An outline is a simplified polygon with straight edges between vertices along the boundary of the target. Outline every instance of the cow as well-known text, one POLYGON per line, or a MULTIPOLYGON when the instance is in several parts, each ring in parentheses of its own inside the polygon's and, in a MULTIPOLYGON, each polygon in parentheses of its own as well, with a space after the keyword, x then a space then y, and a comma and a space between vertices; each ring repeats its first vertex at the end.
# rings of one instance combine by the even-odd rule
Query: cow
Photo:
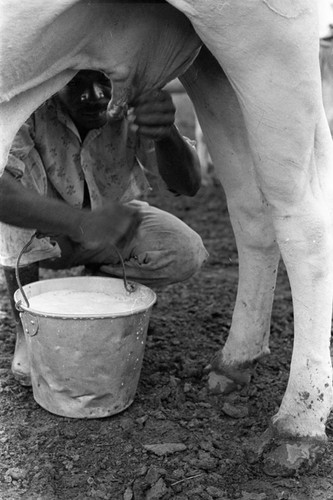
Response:
POLYGON ((226 393, 249 383, 254 364, 269 353, 270 318, 278 265, 281 255, 286 267, 292 291, 294 314, 294 343, 289 380, 280 407, 266 431, 253 448, 257 458, 263 457, 265 471, 270 474, 290 474, 314 463, 324 453, 326 441, 325 424, 333 404, 332 369, 329 347, 332 311, 333 277, 332 255, 333 251, 333 145, 322 101, 318 52, 318 32, 317 9, 312 0, 232 0, 177 0, 140 2, 60 0, 56 2, 1 0, 2 37, 1 52, 2 75, 0 84, 1 142, 0 173, 4 167, 11 142, 20 125, 41 103, 67 83, 79 69, 103 70, 112 79, 113 93, 109 108, 110 120, 120 116, 134 97, 150 89, 159 88, 178 76, 193 102, 217 173, 223 185, 239 254, 239 285, 230 331, 227 341, 210 364, 209 385, 211 389, 226 393))
MULTIPOLYGON (((319 14, 319 25, 320 47, 319 53, 322 83, 322 90, 324 107, 328 120, 332 136, 333 136, 333 3, 329 0, 318 0, 319 14)), ((211 184, 214 178, 214 170, 212 162, 201 127, 195 115, 195 138, 198 155, 202 170, 202 184, 207 185, 211 184)), ((171 90, 178 92, 185 91, 183 87, 176 86, 172 83, 171 90)))
POLYGON ((322 89, 324 106, 327 117, 329 124, 332 136, 333 136, 333 26, 332 24, 331 33, 321 39, 320 44, 320 63, 322 79, 322 89))

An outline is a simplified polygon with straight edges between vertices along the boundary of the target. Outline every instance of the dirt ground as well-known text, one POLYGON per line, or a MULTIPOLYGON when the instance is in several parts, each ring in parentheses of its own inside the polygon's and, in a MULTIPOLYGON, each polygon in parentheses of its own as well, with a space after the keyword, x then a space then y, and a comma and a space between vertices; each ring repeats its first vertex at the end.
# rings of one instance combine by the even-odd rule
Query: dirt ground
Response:
POLYGON ((271 356, 258 366, 250 387, 236 396, 223 397, 207 393, 204 368, 228 334, 237 285, 237 254, 222 190, 218 184, 202 188, 194 199, 152 196, 150 202, 175 214, 200 233, 210 254, 209 261, 198 274, 186 282, 171 286, 158 293, 158 302, 152 312, 141 376, 135 400, 131 407, 121 414, 102 419, 86 420, 64 418, 48 413, 34 401, 31 389, 21 387, 12 377, 10 366, 14 345, 14 327, 2 278, 0 287, 0 500, 84 500, 89 499, 120 500, 333 500, 333 420, 328 421, 327 432, 330 440, 327 454, 311 473, 290 478, 275 478, 264 475, 260 463, 248 464, 245 449, 249 440, 264 431, 280 403, 286 386, 292 347, 292 314, 290 290, 284 269, 280 268, 272 321, 271 356))

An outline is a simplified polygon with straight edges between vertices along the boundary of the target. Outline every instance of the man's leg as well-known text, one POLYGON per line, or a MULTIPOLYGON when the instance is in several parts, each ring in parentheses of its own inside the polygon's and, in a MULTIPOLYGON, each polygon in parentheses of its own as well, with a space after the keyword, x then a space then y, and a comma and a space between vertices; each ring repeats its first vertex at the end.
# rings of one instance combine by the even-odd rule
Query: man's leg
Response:
MULTIPOLYGON (((128 278, 146 285, 158 287, 186 280, 198 271, 207 258, 208 254, 199 235, 178 218, 147 203, 136 200, 128 204, 140 209, 142 220, 138 232, 124 250, 119 250, 124 260, 126 274, 128 278)), ((123 278, 123 269, 117 251, 113 245, 97 250, 87 249, 65 237, 58 237, 56 241, 61 250, 61 257, 40 262, 40 266, 53 269, 61 269, 83 265, 93 270, 92 274, 100 274, 123 278)))
MULTIPOLYGON (((154 287, 164 286, 186 280, 199 270, 202 265, 208 258, 208 254, 199 235, 183 222, 171 214, 151 206, 144 202, 134 201, 130 203, 139 206, 143 218, 137 234, 129 246, 123 253, 125 264, 126 274, 128 278, 146 285, 154 287)), ((115 257, 110 264, 101 265, 100 271, 118 277, 122 277, 123 273, 119 258, 115 257)))
MULTIPOLYGON (((16 326, 16 341, 14 354, 11 367, 13 375, 22 385, 29 386, 31 385, 29 360, 28 359, 26 342, 24 333, 19 314, 15 306, 14 295, 15 291, 19 288, 16 278, 15 272, 15 268, 11 267, 3 267, 4 273, 11 306, 16 326)), ((37 262, 29 265, 24 266, 19 269, 19 275, 22 286, 26 285, 33 282, 38 281, 39 275, 39 267, 37 262)))
MULTIPOLYGON (((15 270, 20 252, 30 239, 34 232, 34 230, 20 228, 1 223, 0 226, 0 264, 3 269, 13 315, 16 325, 16 341, 15 350, 12 363, 12 371, 15 378, 23 385, 31 385, 30 376, 30 369, 27 348, 24 334, 19 314, 15 307, 14 294, 19 287, 16 279, 15 270)), ((50 242, 48 238, 38 239, 34 238, 26 252, 22 256, 20 260, 19 275, 22 286, 39 280, 39 262, 50 257, 55 257, 60 255, 60 251, 58 247, 50 242)))
MULTIPOLYGON (((45 239, 41 240, 34 239, 32 243, 32 251, 26 253, 21 257, 25 264, 18 269, 20 281, 22 286, 39 280, 39 267, 50 269, 63 269, 72 267, 72 259, 75 258, 75 249, 77 245, 66 238, 59 238, 59 245, 54 245, 45 239), (46 258, 51 254, 55 254, 51 260, 46 258), (41 260, 35 261, 38 256, 41 260)), ((16 341, 14 354, 11 366, 11 369, 15 379, 19 381, 21 385, 27 386, 31 386, 30 371, 30 363, 28 357, 26 341, 19 313, 15 307, 14 294, 19 287, 16 277, 16 270, 13 260, 12 265, 2 265, 13 316, 16 324, 16 341)), ((15 231, 10 232, 12 236, 18 233, 24 234, 27 230, 20 231, 14 227, 15 231)), ((17 254, 23 245, 21 243, 16 245, 18 249, 17 254)), ((8 263, 11 259, 7 253, 7 261, 8 263)), ((7 230, 11 227, 7 225, 7 230)))
MULTIPOLYGON (((128 204, 140 210, 142 220, 137 233, 125 249, 118 249, 123 257, 127 277, 148 286, 163 286, 186 280, 198 271, 208 257, 208 253, 203 244, 201 237, 181 220, 171 214, 151 206, 145 202, 135 200, 128 204)), ((57 244, 61 251, 61 256, 54 258, 40 261, 40 267, 51 269, 64 269, 79 266, 85 266, 99 272, 121 278, 123 277, 123 270, 117 250, 112 244, 101 249, 87 249, 72 241, 68 237, 60 236, 55 239, 57 244)))

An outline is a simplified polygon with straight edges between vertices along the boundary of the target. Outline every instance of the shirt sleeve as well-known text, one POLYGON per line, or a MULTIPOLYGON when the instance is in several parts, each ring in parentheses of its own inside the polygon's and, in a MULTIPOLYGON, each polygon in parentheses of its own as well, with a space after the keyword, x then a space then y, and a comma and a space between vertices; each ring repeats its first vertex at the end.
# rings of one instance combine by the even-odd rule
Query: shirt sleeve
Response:
POLYGON ((10 150, 8 161, 5 170, 10 174, 25 187, 36 191, 41 195, 46 195, 48 182, 43 162, 35 143, 34 122, 33 114, 22 126, 16 135, 10 150))
POLYGON ((27 168, 29 168, 29 164, 34 156, 38 155, 37 151, 34 152, 35 145, 34 141, 33 120, 31 116, 22 126, 17 133, 11 146, 6 167, 6 171, 12 175, 15 179, 22 179, 27 168))

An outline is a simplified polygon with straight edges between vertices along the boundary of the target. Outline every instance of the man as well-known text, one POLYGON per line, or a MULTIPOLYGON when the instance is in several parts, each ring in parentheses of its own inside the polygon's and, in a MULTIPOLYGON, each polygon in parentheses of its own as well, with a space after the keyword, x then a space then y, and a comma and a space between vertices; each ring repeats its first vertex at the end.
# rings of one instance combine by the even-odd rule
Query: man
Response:
POLYGON ((0 263, 3 267, 17 325, 16 345, 12 366, 13 375, 24 385, 30 385, 29 366, 24 335, 13 301, 13 293, 18 287, 15 275, 15 267, 19 253, 36 229, 45 236, 34 240, 22 258, 19 272, 22 285, 38 280, 39 266, 54 269, 61 269, 81 265, 98 267, 113 276, 122 277, 122 269, 115 245, 125 260, 127 277, 155 287, 185 280, 198 270, 208 256, 199 236, 180 220, 137 199, 150 188, 139 159, 152 153, 146 150, 153 142, 160 176, 172 192, 193 196, 200 187, 200 166, 194 149, 179 133, 174 125, 175 111, 171 98, 166 91, 154 91, 141 96, 132 103, 126 117, 111 122, 107 120, 107 105, 111 96, 111 83, 104 74, 96 71, 85 70, 79 72, 64 88, 40 107, 21 128, 15 137, 5 172, 0 181, 0 263))

